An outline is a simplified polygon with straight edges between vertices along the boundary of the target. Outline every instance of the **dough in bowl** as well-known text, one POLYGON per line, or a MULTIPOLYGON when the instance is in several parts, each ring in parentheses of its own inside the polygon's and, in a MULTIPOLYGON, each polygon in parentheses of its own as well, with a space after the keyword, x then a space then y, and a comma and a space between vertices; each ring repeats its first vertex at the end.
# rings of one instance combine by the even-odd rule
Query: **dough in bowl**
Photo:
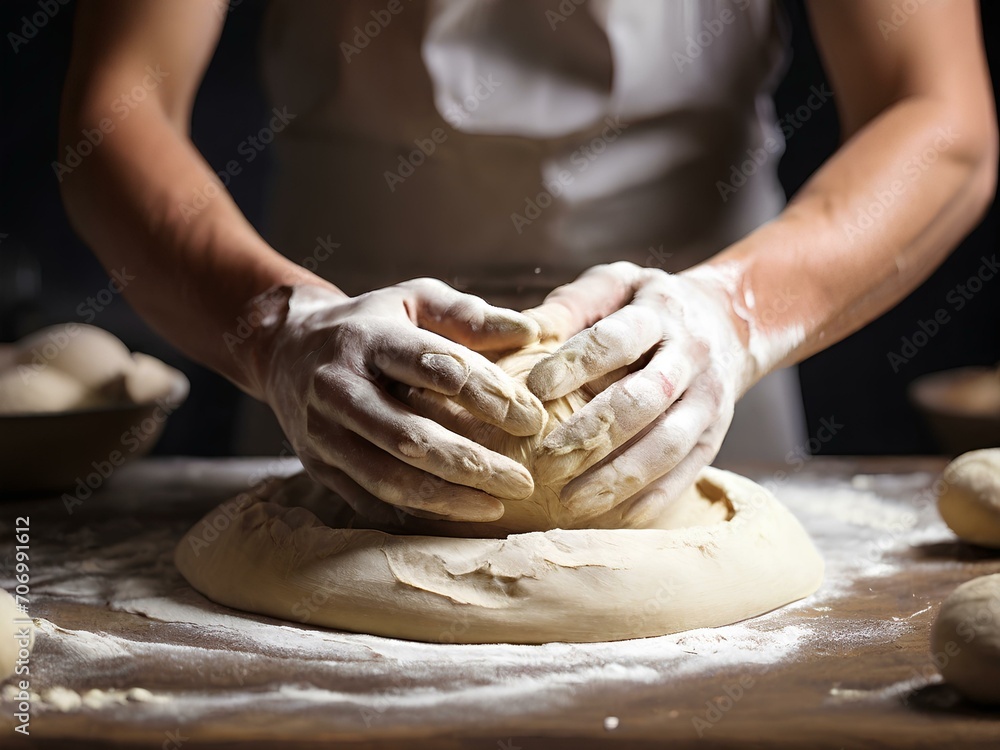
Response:
POLYGON ((118 404, 143 404, 167 397, 179 378, 179 373, 153 357, 139 353, 132 354, 118 338, 103 329, 83 324, 69 323, 42 329, 17 342, 0 372, 0 414, 44 414, 111 406, 118 404))
POLYGON ((78 380, 55 368, 43 368, 36 371, 29 371, 12 368, 0 372, 0 414, 10 414, 39 413, 86 408, 94 403, 93 393, 78 380))
POLYGON ((40 372, 45 369, 57 370, 79 381, 92 395, 92 400, 108 402, 118 400, 123 396, 125 376, 134 366, 129 350, 117 337, 101 328, 84 324, 73 323, 52 326, 33 333, 18 342, 16 361, 22 372, 27 368, 40 372))

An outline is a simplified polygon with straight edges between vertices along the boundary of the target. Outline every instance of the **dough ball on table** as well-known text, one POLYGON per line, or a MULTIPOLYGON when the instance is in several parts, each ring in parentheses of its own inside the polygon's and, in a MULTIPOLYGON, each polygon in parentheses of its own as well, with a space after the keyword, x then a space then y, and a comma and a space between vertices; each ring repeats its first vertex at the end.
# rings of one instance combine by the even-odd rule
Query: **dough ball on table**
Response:
POLYGON ((28 620, 27 616, 19 611, 12 596, 0 588, 0 681, 14 673, 20 650, 25 646, 23 637, 18 637, 23 628, 27 630, 27 643, 26 648, 30 651, 34 638, 33 626, 28 622, 15 622, 19 620, 28 620))
POLYGON ((64 411, 91 406, 100 401, 91 390, 87 388, 79 381, 55 368, 43 367, 36 371, 27 369, 11 369, 0 373, 0 414, 39 413, 64 411))
POLYGON ((938 501, 939 512, 950 528, 962 539, 968 542, 988 547, 1000 548, 1000 447, 969 452, 958 457, 945 468, 943 478, 947 486, 938 501))
POLYGON ((17 362, 31 367, 37 371, 52 368, 60 371, 78 380, 95 395, 95 402, 112 402, 122 400, 125 394, 125 376, 134 369, 134 363, 128 348, 116 337, 103 329, 83 324, 66 324, 43 329, 21 340, 18 344, 17 362))
POLYGON ((966 697, 981 703, 1000 705, 1000 573, 974 579, 959 586, 944 602, 932 629, 931 645, 943 677, 966 697))

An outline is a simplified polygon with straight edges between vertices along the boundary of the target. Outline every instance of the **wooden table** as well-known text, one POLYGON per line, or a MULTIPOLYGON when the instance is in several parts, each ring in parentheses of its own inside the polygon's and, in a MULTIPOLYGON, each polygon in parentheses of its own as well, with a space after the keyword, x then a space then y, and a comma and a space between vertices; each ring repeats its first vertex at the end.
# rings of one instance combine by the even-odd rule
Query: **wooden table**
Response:
POLYGON ((234 494, 265 473, 288 473, 297 467, 289 460, 147 460, 121 469, 92 496, 23 500, 0 506, 0 585, 13 588, 13 520, 29 514, 31 542, 30 613, 39 629, 30 664, 30 738, 13 735, 14 687, 6 686, 0 704, 0 747, 109 747, 340 747, 547 748, 729 746, 752 747, 1000 747, 1000 714, 968 705, 939 678, 928 649, 928 633, 941 601, 961 581, 1000 570, 1000 555, 958 543, 936 515, 932 485, 943 464, 939 459, 817 459, 781 466, 732 467, 771 486, 808 528, 827 561, 827 583, 810 599, 735 626, 622 643, 471 646, 413 643, 289 624, 216 606, 191 590, 172 566, 172 549, 185 530, 219 500, 234 494))

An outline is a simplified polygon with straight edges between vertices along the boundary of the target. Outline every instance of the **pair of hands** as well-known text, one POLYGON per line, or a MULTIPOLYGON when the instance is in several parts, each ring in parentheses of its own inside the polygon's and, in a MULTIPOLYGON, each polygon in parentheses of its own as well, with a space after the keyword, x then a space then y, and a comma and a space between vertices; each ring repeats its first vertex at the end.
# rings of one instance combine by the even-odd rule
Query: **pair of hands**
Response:
POLYGON ((608 387, 544 439, 535 470, 546 483, 573 477, 562 490, 561 501, 583 520, 624 504, 625 521, 638 524, 657 516, 716 455, 731 421, 735 402, 747 383, 749 357, 728 291, 703 273, 675 275, 622 262, 592 268, 572 283, 555 289, 540 306, 522 313, 495 307, 433 279, 418 279, 350 298, 322 286, 298 286, 267 293, 280 312, 264 321, 262 340, 249 366, 256 391, 270 404, 308 472, 369 518, 391 521, 397 511, 458 521, 492 521, 504 514, 502 500, 521 500, 533 493, 533 478, 523 466, 472 441, 411 410, 391 394, 395 384, 429 389, 450 397, 476 417, 519 437, 538 433, 546 420, 542 402, 557 398, 622 367, 631 373, 608 387), (525 386, 515 382, 481 353, 516 348, 541 339, 560 341, 560 349, 534 366, 525 386))

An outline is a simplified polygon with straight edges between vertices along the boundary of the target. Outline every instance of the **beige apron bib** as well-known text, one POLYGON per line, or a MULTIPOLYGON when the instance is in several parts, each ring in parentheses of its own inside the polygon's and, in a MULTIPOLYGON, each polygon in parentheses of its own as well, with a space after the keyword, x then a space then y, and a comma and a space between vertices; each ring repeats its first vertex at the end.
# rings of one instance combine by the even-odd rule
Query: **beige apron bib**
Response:
MULTIPOLYGON (((750 0, 660 1, 648 0, 395 0, 382 2, 299 0, 273 3, 265 24, 264 69, 271 102, 295 117, 273 146, 277 164, 270 204, 267 238, 283 253, 354 294, 418 276, 437 277, 498 304, 522 309, 592 265, 622 259, 675 272, 701 261, 778 214, 785 200, 775 172, 783 144, 770 97, 785 51, 771 2, 750 0)), ((737 457, 782 459, 804 441, 804 422, 794 370, 770 376, 741 401, 725 451, 739 447, 737 457)))

